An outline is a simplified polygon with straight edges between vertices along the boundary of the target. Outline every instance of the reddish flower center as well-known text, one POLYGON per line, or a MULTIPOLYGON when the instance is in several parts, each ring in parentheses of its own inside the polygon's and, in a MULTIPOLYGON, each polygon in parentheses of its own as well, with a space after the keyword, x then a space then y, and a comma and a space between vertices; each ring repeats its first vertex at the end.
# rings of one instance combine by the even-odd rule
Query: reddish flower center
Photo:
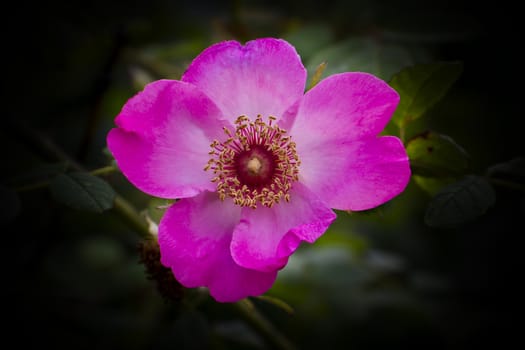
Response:
POLYGON ((271 207, 282 199, 289 202, 292 183, 298 179, 300 161, 297 155, 295 143, 291 141, 291 137, 286 135, 286 131, 273 124, 275 118, 270 116, 266 124, 259 115, 253 122, 247 116, 240 116, 235 122, 236 129, 234 133, 225 127, 224 131, 228 137, 224 143, 216 140, 212 142, 210 154, 212 156, 204 170, 211 170, 215 175, 211 182, 217 182, 217 191, 222 201, 227 197, 233 198, 235 204, 242 206, 248 206, 255 209, 259 203, 264 206, 271 207))

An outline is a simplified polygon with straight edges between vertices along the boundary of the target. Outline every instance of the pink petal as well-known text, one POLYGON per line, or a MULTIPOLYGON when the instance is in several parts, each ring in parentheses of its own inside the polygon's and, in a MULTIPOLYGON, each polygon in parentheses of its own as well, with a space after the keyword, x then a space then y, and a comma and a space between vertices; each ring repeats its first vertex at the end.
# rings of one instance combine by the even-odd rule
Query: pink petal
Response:
MULTIPOLYGON (((399 101, 399 96, 396 91, 389 86, 383 81, 368 73, 353 72, 333 75, 323 80, 306 93, 297 113, 291 130, 289 130, 298 146, 314 143, 327 139, 336 139, 355 140, 367 136, 376 136, 382 131, 390 119, 399 101)), ((281 124, 286 126, 286 121, 281 124)))
POLYGON ((211 98, 224 113, 224 117, 233 122, 239 115, 245 115, 253 119, 259 114, 265 117, 270 115, 280 118, 284 111, 304 94, 306 78, 306 71, 294 47, 280 39, 265 38, 247 42, 244 46, 235 41, 227 41, 216 44, 203 51, 192 63, 183 76, 181 80, 194 84, 211 98))
POLYGON ((301 154, 301 181, 328 204, 331 208, 356 211, 370 209, 386 202, 401 193, 408 184, 411 172, 407 155, 402 143, 397 137, 385 136, 379 138, 371 137, 356 141, 348 141, 341 139, 325 140, 316 144, 310 143, 307 148, 303 148, 301 154))
POLYGON ((180 198, 193 196, 204 190, 214 190, 215 186, 211 181, 212 174, 203 170, 209 158, 210 143, 215 138, 222 137, 222 122, 219 122, 220 112, 213 102, 192 85, 178 81, 160 80, 147 85, 144 90, 136 95, 127 102, 116 119, 117 128, 110 130, 107 139, 108 148, 115 158, 120 169, 130 182, 143 191, 151 195, 167 198, 180 198))
POLYGON ((159 235, 158 239, 160 247, 162 264, 171 268, 176 279, 183 285, 189 288, 204 286, 209 288, 210 293, 218 302, 233 302, 249 296, 256 296, 262 294, 272 286, 277 274, 277 270, 265 272, 251 270, 241 267, 234 262, 230 253, 230 245, 234 228, 239 221, 241 209, 228 200, 221 202, 215 193, 204 192, 195 197, 181 200, 172 205, 164 215, 159 226, 159 235))
POLYGON ((261 271, 271 271, 282 268, 286 265, 288 258, 298 247, 302 240, 312 243, 323 234, 331 223, 336 217, 335 213, 331 210, 302 184, 296 182, 291 192, 291 201, 278 203, 271 208, 259 206, 255 210, 243 207, 240 224, 234 229, 231 250, 233 258, 240 266, 261 271))
POLYGON ((301 161, 300 176, 302 182, 332 208, 347 210, 360 210, 369 209, 384 203, 400 193, 407 185, 410 175, 408 158, 402 144, 398 139, 390 137, 376 138, 390 119, 399 101, 399 94, 383 81, 367 73, 342 73, 324 79, 305 95, 298 108, 297 114, 290 113, 282 124, 291 124, 291 133, 301 161))

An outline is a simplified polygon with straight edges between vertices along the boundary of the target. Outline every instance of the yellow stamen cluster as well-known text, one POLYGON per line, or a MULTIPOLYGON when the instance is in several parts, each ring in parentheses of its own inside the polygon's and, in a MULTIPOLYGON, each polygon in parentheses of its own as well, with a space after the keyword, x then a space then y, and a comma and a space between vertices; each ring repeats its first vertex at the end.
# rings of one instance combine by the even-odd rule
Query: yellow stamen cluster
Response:
POLYGON ((291 137, 286 135, 286 131, 273 123, 277 118, 270 116, 266 124, 260 115, 253 122, 246 116, 239 116, 235 122, 236 129, 233 134, 229 129, 223 128, 228 138, 222 142, 214 140, 209 153, 212 157, 208 162, 204 170, 211 170, 215 175, 211 181, 217 183, 217 192, 221 200, 231 196, 235 204, 245 207, 257 208, 258 203, 267 207, 271 207, 282 199, 290 201, 290 191, 293 182, 298 180, 300 161, 296 151, 296 144, 291 141, 291 137), (243 181, 242 173, 252 175, 255 180, 251 182, 243 181), (243 163, 238 160, 245 158, 248 160, 243 163))

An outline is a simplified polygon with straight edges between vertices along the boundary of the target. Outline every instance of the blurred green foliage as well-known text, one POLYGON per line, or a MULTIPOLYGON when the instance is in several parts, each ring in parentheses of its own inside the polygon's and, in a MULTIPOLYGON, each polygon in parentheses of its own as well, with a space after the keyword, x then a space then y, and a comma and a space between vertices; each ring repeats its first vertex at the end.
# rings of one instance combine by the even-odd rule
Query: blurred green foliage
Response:
MULTIPOLYGON (((520 259, 515 247, 525 208, 521 128, 521 93, 522 69, 518 48, 517 11, 504 4, 488 8, 467 2, 398 0, 389 2, 356 0, 319 3, 311 0, 259 1, 141 1, 34 2, 15 4, 3 13, 3 43, 4 119, 0 143, 3 153, 0 186, 4 240, 2 294, 7 336, 13 336, 17 345, 70 347, 76 349, 263 349, 271 347, 227 304, 217 304, 197 290, 188 290, 182 302, 165 301, 146 277, 137 252, 140 236, 111 209, 102 214, 75 210, 54 199, 75 191, 56 179, 74 170, 69 162, 57 158, 52 145, 89 171, 113 163, 105 150, 105 137, 124 102, 148 82, 160 78, 178 79, 194 56, 212 43, 226 39, 246 40, 266 36, 283 37, 295 45, 311 77, 320 63, 327 63, 322 76, 353 70, 371 72, 390 82, 404 96, 402 73, 422 69, 407 92, 419 92, 423 102, 403 108, 384 133, 403 136, 411 157, 414 176, 405 193, 379 208, 361 213, 338 212, 338 220, 317 243, 300 247, 267 295, 283 301, 294 311, 264 298, 253 300, 258 309, 300 349, 372 349, 390 347, 423 347, 427 349, 468 349, 486 345, 498 334, 512 327, 518 277, 506 278, 520 259), (459 205, 475 211, 466 219, 440 201, 466 183, 469 189, 459 205), (434 67, 436 84, 424 85, 425 67, 434 67), (44 185, 31 190, 25 186, 55 181, 50 191, 44 185), (462 69, 442 70, 452 62, 461 62, 462 69), (34 129, 44 136, 35 144, 34 129), (448 217, 450 225, 439 225, 448 217), (484 195, 475 195, 480 186, 484 195)), ((157 222, 167 201, 142 195, 117 172, 100 177, 116 191, 157 222)), ((498 337, 500 346, 512 336, 498 337)))

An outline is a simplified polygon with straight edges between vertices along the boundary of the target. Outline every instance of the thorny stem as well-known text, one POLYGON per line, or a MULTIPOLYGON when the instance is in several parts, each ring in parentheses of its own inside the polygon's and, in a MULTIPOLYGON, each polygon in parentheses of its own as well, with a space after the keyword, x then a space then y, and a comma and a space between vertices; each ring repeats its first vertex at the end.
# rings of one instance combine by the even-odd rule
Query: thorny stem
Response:
MULTIPOLYGON (((283 335, 277 331, 273 325, 261 314, 257 310, 253 304, 249 299, 244 299, 236 303, 232 304, 239 313, 242 318, 271 346, 276 349, 283 350, 293 350, 295 349, 291 342, 283 335)), ((14 130, 19 133, 23 140, 34 147, 36 151, 47 159, 54 161, 62 161, 67 163, 72 168, 78 171, 86 171, 83 166, 74 160, 50 139, 44 135, 36 131, 21 123, 9 121, 14 130)), ((133 227, 142 238, 151 238, 151 234, 149 230, 148 224, 143 216, 141 216, 134 206, 121 196, 117 194, 115 197, 113 210, 117 213, 133 227)), ((92 171, 92 175, 101 175, 111 172, 115 170, 114 166, 109 166, 92 171)))

